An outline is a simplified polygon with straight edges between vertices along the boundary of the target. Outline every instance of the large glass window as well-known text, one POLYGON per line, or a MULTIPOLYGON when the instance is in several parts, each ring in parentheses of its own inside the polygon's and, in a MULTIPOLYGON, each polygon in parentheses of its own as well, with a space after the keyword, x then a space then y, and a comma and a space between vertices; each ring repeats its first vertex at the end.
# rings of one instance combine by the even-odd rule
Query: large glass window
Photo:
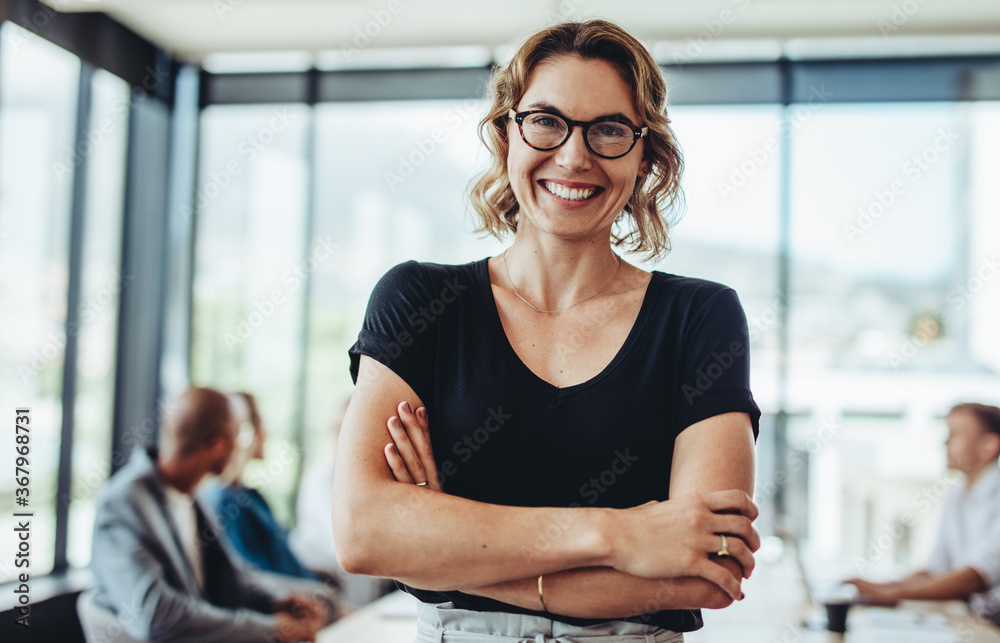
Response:
MULTIPOLYGON (((42 574, 52 569, 54 548, 56 491, 62 417, 61 396, 66 329, 68 272, 68 244, 73 178, 72 167, 64 173, 61 164, 74 145, 80 63, 76 57, 7 21, 0 28, 0 151, 0 275, 0 389, 0 399, 6 425, 4 435, 10 436, 14 408, 31 407, 29 506, 14 508, 14 475, 0 478, 0 512, 7 518, 15 511, 33 511, 31 572, 42 574)), ((5 528, 0 583, 15 578, 13 531, 5 528)), ((14 462, 13 440, 8 438, 0 448, 6 463, 14 462)))
POLYGON ((778 382, 777 378, 779 315, 786 303, 778 293, 778 270, 782 128, 784 123, 780 106, 679 106, 671 109, 671 120, 684 154, 685 168, 682 185, 687 209, 673 228, 671 253, 655 268, 662 271, 721 282, 737 290, 744 307, 751 331, 752 386, 755 398, 765 412, 775 412, 778 401, 778 382))
POLYGON ((369 295, 377 280, 393 265, 409 259, 459 264, 495 254, 502 247, 494 238, 479 239, 472 232, 476 224, 467 205, 468 185, 486 159, 475 131, 486 105, 479 99, 453 101, 399 101, 379 103, 325 104, 316 108, 317 125, 316 240, 331 240, 337 247, 332 260, 317 267, 310 313, 307 444, 328 453, 330 422, 353 388, 348 371, 347 350, 356 340, 369 295))
POLYGON ((309 111, 302 105, 212 107, 203 112, 199 182, 196 195, 197 236, 192 337, 192 381, 226 390, 245 390, 257 395, 268 431, 267 460, 249 465, 247 478, 266 480, 261 489, 282 519, 289 519, 296 472, 301 456, 294 434, 299 404, 298 386, 302 360, 303 301, 307 276, 331 256, 319 242, 306 242, 308 160, 305 156, 309 111))
MULTIPOLYGON (((6 410, 27 406, 32 409, 29 505, 21 510, 32 511, 32 573, 43 573, 52 568, 55 554, 56 506, 69 506, 68 561, 80 567, 89 562, 95 496, 109 475, 119 292, 128 285, 129 277, 119 272, 129 101, 129 88, 124 81, 101 70, 81 76, 81 65, 77 57, 7 21, 0 32, 0 140, 0 242, 0 322, 4 332, 0 333, 0 397, 6 410), (78 340, 72 422, 73 436, 71 492, 56 499, 63 410, 63 371, 68 338, 78 340), (67 327, 70 274, 70 222, 74 198, 82 201, 82 248, 78 318, 75 326, 67 327), (90 84, 89 120, 83 132, 76 131, 81 77, 90 84)), ((11 479, 0 482, 0 506, 13 511, 14 492, 11 479)), ((2 564, 0 582, 13 578, 14 566, 2 564)))
POLYGON ((791 509, 808 539, 813 560, 855 561, 842 571, 855 574, 876 566, 920 566, 930 548, 947 479, 943 441, 946 430, 941 416, 957 401, 997 402, 1000 379, 997 374, 998 256, 1000 249, 992 175, 1000 169, 997 154, 986 142, 997 126, 997 106, 954 103, 828 105, 795 131, 791 169, 792 231, 790 346, 789 406, 807 416, 789 431, 790 446, 809 454, 808 503, 791 509))
POLYGON ((85 134, 86 143, 80 145, 77 159, 85 157, 87 165, 84 237, 81 290, 81 324, 79 335, 74 426, 73 465, 69 522, 68 560, 72 566, 85 566, 90 559, 95 499, 111 471, 112 433, 119 293, 130 286, 132 276, 121 273, 121 239, 130 92, 128 83, 99 69, 92 78, 92 99, 89 126, 85 134))

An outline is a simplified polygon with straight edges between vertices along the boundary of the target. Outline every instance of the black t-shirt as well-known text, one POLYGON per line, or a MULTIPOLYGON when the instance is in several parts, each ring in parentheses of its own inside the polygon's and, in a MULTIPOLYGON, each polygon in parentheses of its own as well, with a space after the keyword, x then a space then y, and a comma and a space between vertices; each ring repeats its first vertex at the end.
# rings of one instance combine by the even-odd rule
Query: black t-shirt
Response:
MULTIPOLYGON (((683 429, 699 421, 726 412, 748 412, 757 436, 760 413, 749 390, 748 324, 735 291, 721 284, 654 271, 633 328, 615 357, 598 375, 580 384, 559 389, 535 375, 517 356, 503 330, 490 284, 487 258, 459 266, 407 261, 389 270, 373 290, 358 341, 349 349, 351 375, 356 383, 361 353, 386 365, 411 386, 428 410, 432 447, 446 493, 488 503, 515 506, 596 506, 625 508, 668 497, 674 439, 683 429)), ((423 602, 453 602, 458 608, 542 615, 579 626, 612 619, 581 619, 537 612, 456 591, 440 592, 402 587, 423 602)), ((691 631, 702 627, 700 610, 669 610, 621 620, 640 620, 674 631, 691 631)))

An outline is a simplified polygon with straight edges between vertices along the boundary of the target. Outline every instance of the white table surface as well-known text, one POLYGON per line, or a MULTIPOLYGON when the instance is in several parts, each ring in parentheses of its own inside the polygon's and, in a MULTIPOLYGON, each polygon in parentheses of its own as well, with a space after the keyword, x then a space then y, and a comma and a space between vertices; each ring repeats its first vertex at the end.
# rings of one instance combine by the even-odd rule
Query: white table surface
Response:
MULTIPOLYGON (((920 602, 905 602, 895 609, 853 606, 848 617, 848 631, 845 635, 831 633, 823 629, 823 610, 804 601, 801 583, 781 570, 769 570, 758 565, 758 571, 745 584, 746 599, 723 610, 703 610, 705 628, 684 635, 687 643, 1000 643, 1000 629, 972 617, 963 603, 956 601, 942 603, 920 602)), ((356 611, 320 632, 318 643, 413 643, 416 632, 416 599, 402 592, 394 592, 356 611)))

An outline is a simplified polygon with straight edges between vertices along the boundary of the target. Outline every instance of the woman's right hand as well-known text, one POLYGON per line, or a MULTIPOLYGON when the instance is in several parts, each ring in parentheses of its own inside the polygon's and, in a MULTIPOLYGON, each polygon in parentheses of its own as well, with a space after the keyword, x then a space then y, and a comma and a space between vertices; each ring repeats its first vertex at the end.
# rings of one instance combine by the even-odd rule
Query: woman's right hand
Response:
POLYGON ((620 571, 637 576, 651 578, 668 578, 690 576, 701 577, 716 584, 736 599, 741 596, 741 576, 712 560, 722 548, 722 535, 726 536, 728 556, 740 564, 743 577, 749 578, 754 566, 753 554, 759 547, 761 539, 751 524, 759 512, 750 498, 743 490, 728 490, 688 495, 660 502, 652 501, 640 506, 622 510, 615 518, 619 521, 612 537, 612 565, 620 571))

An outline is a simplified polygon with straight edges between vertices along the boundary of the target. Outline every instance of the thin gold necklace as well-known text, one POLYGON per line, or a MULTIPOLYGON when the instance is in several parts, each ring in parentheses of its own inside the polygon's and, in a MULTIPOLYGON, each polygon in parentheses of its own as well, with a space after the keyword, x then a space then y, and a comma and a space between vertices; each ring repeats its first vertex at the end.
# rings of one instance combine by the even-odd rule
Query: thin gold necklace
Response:
POLYGON ((503 252, 502 258, 506 276, 512 287, 514 294, 517 297, 536 312, 550 314, 560 313, 597 296, 605 291, 613 282, 620 271, 623 262, 620 256, 616 254, 615 255, 618 260, 618 266, 614 275, 602 289, 590 296, 562 309, 556 310, 542 310, 537 307, 520 295, 509 274, 506 258, 507 253, 510 248, 503 252))

